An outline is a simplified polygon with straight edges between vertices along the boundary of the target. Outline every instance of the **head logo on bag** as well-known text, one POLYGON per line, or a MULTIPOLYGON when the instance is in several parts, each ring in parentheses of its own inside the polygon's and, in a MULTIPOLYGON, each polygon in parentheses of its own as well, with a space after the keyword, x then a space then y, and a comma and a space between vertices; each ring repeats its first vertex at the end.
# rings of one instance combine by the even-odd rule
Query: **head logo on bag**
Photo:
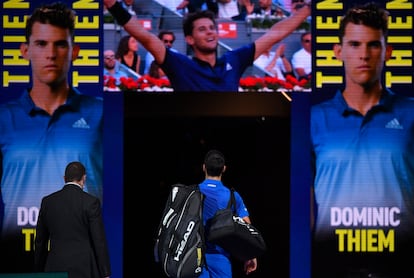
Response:
POLYGON ((154 248, 154 254, 156 262, 159 262, 164 272, 168 277, 181 278, 190 278, 197 277, 201 274, 202 268, 205 264, 205 256, 204 229, 202 223, 202 218, 203 196, 199 190, 198 185, 190 185, 177 184, 173 185, 163 211, 154 248))
POLYGON ((176 255, 174 258, 175 261, 179 261, 180 259, 180 255, 182 254, 185 247, 187 243, 188 239, 192 232, 195 225, 195 223, 194 221, 190 221, 188 227, 187 226, 187 231, 184 235, 183 239, 178 247, 177 252, 176 250, 176 255))

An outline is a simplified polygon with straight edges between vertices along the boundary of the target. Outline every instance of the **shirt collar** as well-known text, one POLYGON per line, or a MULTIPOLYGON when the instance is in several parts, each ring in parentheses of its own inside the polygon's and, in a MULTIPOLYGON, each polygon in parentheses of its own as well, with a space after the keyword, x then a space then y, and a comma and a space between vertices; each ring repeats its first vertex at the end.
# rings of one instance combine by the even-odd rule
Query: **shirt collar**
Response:
MULTIPOLYGON (((30 89, 24 91, 20 99, 21 102, 23 106, 24 111, 28 114, 34 114, 39 112, 40 111, 44 111, 36 106, 30 96, 30 89)), ((71 110, 75 110, 79 107, 80 101, 80 93, 77 89, 70 87, 69 92, 66 102, 60 107, 66 107, 71 110)))
MULTIPOLYGON (((387 89, 383 89, 380 99, 379 103, 373 107, 375 107, 374 110, 383 110, 387 111, 391 110, 392 105, 395 94, 391 90, 387 89)), ((338 90, 335 95, 333 100, 338 106, 338 110, 339 108, 342 112, 341 113, 343 116, 355 113, 355 109, 349 107, 344 98, 341 90, 338 90)))
POLYGON ((83 190, 83 188, 80 184, 73 182, 68 182, 64 184, 66 185, 64 186, 69 185, 73 185, 77 186, 81 189, 83 190))

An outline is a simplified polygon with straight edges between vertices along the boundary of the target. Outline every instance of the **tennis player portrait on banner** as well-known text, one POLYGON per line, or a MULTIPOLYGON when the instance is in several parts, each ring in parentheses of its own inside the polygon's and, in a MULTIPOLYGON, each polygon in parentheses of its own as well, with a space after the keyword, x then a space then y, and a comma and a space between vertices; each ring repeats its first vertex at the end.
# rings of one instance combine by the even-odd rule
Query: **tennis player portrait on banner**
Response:
POLYGON ((325 18, 316 24, 317 33, 316 44, 316 87, 313 91, 313 105, 311 109, 311 133, 313 184, 313 208, 312 277, 382 277, 391 278, 414 277, 414 267, 406 261, 407 255, 412 253, 414 246, 414 102, 412 44, 413 39, 412 26, 413 3, 408 1, 397 4, 393 1, 361 2, 345 1, 330 5, 323 0, 316 4, 316 17, 325 18), (328 28, 321 22, 331 22, 332 18, 340 18, 336 28, 328 28))
POLYGON ((100 28, 99 17, 102 13, 99 1, 82 2, 78 1, 48 2, 30 1, 20 2, 4 1, 1 10, 3 24, 2 33, 2 66, 0 98, 0 228, 1 272, 33 272, 33 246, 35 231, 41 200, 45 196, 62 188, 62 171, 70 161, 81 161, 89 171, 84 190, 102 200, 103 192, 102 166, 103 162, 103 104, 101 86, 95 86, 100 83, 101 69, 99 65, 99 34, 100 28))

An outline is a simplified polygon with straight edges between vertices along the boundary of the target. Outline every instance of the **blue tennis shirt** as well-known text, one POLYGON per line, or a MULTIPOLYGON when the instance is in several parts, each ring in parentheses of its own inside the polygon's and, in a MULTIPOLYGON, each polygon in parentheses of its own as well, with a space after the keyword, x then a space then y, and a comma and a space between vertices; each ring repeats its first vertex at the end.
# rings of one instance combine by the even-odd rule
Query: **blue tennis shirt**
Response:
MULTIPOLYGON (((199 185, 201 193, 205 195, 203 210, 203 224, 205 225, 208 220, 214 216, 217 210, 226 208, 230 198, 230 191, 221 181, 209 179, 206 179, 201 183, 199 185)), ((234 193, 236 205, 235 212, 242 218, 250 215, 239 193, 236 190, 234 193)), ((214 253, 221 253, 228 255, 223 249, 218 246, 211 243, 207 242, 207 252, 214 253)))
POLYGON ((214 67, 209 64, 194 57, 192 59, 180 53, 171 51, 168 48, 164 62, 161 66, 170 81, 171 85, 176 92, 238 92, 240 79, 247 68, 253 64, 255 48, 254 42, 243 47, 225 52, 220 58, 218 58, 214 67))
POLYGON ((378 104, 371 108, 365 116, 354 110, 347 105, 340 91, 331 99, 312 107, 311 114, 311 137, 313 149, 315 174, 314 181, 315 199, 317 206, 316 238, 323 239, 329 238, 338 240, 353 233, 354 237, 362 241, 364 236, 370 237, 366 230, 373 230, 379 242, 383 235, 393 237, 394 243, 409 234, 413 234, 414 222, 414 99, 400 96, 389 90, 385 90, 378 104))
POLYGON ((2 161, 1 191, 4 207, 3 231, 15 233, 23 228, 32 228, 36 226, 37 216, 42 197, 62 188, 64 183, 63 175, 66 165, 72 161, 81 161, 87 169, 86 185, 84 190, 102 199, 103 191, 102 171, 103 159, 103 100, 99 98, 80 94, 76 89, 71 89, 66 103, 58 108, 52 116, 35 106, 26 90, 21 97, 8 103, 0 105, 0 157, 2 161))

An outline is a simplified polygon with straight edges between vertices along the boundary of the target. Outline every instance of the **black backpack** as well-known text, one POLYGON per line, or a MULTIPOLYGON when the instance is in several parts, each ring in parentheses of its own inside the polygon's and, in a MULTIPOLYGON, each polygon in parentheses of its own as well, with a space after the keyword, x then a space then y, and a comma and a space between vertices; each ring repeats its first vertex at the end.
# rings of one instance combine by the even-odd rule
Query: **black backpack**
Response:
POLYGON ((154 249, 155 262, 160 263, 163 271, 168 277, 181 278, 188 278, 197 277, 201 274, 202 268, 205 264, 205 248, 204 229, 202 221, 203 195, 200 191, 198 185, 193 185, 173 184, 159 224, 154 249))

